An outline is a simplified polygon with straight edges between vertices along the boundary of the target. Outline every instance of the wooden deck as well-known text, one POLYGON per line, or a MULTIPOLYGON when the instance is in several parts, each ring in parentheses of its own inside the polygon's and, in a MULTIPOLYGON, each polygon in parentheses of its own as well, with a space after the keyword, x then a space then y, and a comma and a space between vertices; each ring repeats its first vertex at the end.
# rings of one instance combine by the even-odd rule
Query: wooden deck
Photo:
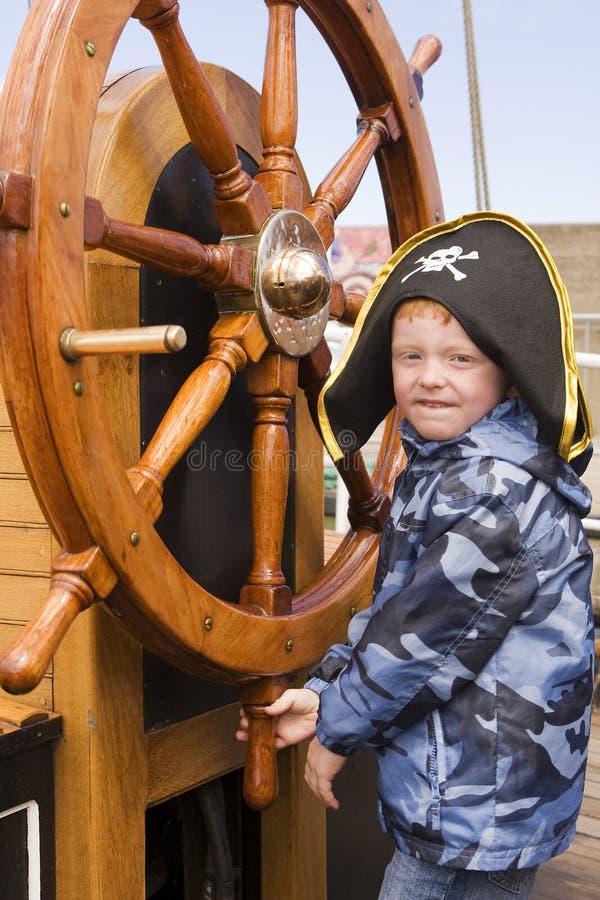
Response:
MULTIPOLYGON (((591 735, 584 800, 578 821, 576 838, 566 852, 540 867, 532 896, 533 900, 600 900, 600 713, 594 713, 592 720, 591 735)), ((331 531, 325 531, 325 560, 329 559, 344 535, 331 531)))

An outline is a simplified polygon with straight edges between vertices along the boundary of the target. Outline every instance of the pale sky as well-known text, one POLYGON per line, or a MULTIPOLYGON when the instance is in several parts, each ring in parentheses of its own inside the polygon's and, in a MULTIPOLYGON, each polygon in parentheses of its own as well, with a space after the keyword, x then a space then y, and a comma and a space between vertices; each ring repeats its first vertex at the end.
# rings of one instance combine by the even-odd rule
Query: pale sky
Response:
MULTIPOLYGON (((600 222, 600 180, 598 162, 600 139, 598 96, 600 92, 600 0, 472 0, 480 97, 492 208, 508 212, 532 224, 559 222, 600 222)), ((443 55, 425 77, 424 109, 440 178, 447 219, 475 208, 475 199, 462 0, 380 0, 406 59, 420 36, 432 32, 443 42, 443 55)), ((298 149, 313 189, 355 138, 356 108, 349 90, 326 45, 301 10, 297 14, 300 111, 298 149)), ((217 3, 181 0, 181 22, 199 59, 228 67, 260 90, 266 32, 266 9, 260 0, 221 0, 217 3)), ((384 207, 375 167, 372 163, 357 195, 338 221, 343 225, 376 225, 385 223, 384 207)), ((123 31, 110 71, 120 71, 160 62, 150 35, 135 21, 123 31)), ((0 81, 4 77, 27 12, 27 0, 13 0, 4 12, 0 41, 0 81)))

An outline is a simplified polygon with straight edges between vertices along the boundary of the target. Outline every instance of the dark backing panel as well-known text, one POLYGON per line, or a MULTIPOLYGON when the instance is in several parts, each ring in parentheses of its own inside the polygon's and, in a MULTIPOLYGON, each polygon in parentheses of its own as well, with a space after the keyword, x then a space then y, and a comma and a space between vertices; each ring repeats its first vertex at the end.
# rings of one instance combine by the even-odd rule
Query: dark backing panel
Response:
POLYGON ((5 879, 5 889, 10 890, 11 900, 28 900, 30 893, 28 870, 28 837, 27 814, 26 809, 0 818, 0 870, 3 874, 3 882, 5 879))
POLYGON ((372 900, 378 895, 385 869, 394 851, 394 844, 382 829, 377 816, 377 772, 375 754, 368 750, 352 754, 335 780, 334 791, 340 802, 339 810, 327 812, 327 900, 372 900), (355 864, 349 865, 348 860, 355 860, 355 864))
MULTIPOLYGON (((252 543, 249 461, 254 417, 254 405, 246 390, 245 372, 241 372, 234 380, 225 401, 197 441, 190 448, 166 480, 163 512, 155 527, 181 566, 206 589, 223 599, 235 602, 251 565, 252 543)), ((141 445, 144 450, 180 386, 200 363, 208 350, 208 334, 217 317, 215 298, 190 279, 176 278, 142 267, 140 274, 140 324, 178 324, 185 328, 188 340, 185 349, 174 355, 142 356, 140 366, 141 445)), ((213 210, 213 181, 190 144, 177 153, 161 173, 147 211, 146 224, 185 233, 204 243, 218 243, 222 235, 213 210)), ((146 651, 144 666, 144 707, 146 731, 234 701, 238 695, 233 687, 210 683, 182 672, 146 651)), ((293 549, 291 535, 292 511, 288 502, 285 571, 292 573, 293 549)), ((257 165, 240 150, 243 167, 253 176, 257 165)), ((293 415, 290 437, 293 441, 293 415)))
MULTIPOLYGON (((61 735, 62 719, 58 717, 26 726, 0 736, 0 813, 33 801, 38 805, 39 833, 29 835, 35 847, 35 840, 39 841, 39 855, 41 900, 55 900, 55 832, 53 742, 61 735)), ((0 817, 0 897, 10 900, 26 900, 30 895, 28 872, 28 830, 26 811, 0 817)))

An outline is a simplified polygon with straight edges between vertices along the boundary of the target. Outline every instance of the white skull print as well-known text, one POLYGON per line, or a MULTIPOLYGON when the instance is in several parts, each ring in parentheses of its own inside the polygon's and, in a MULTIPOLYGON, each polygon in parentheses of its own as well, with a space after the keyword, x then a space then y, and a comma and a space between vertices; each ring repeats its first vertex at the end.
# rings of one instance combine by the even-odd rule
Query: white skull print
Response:
POLYGON ((419 266, 401 279, 401 284, 418 272, 439 272, 447 268, 451 273, 456 281, 460 281, 468 276, 453 265, 457 260, 470 259, 479 259, 478 251, 472 251, 463 255, 463 248, 457 245, 448 248, 436 250, 431 253, 428 257, 422 257, 417 260, 419 266))

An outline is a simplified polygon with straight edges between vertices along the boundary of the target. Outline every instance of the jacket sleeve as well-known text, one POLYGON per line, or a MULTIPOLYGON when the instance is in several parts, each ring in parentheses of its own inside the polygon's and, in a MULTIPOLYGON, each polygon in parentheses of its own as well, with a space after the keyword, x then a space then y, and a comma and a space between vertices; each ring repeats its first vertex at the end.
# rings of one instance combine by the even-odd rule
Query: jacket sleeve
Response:
POLYGON ((491 494, 471 496, 462 500, 434 505, 425 529, 418 556, 401 588, 394 592, 384 583, 363 622, 361 632, 352 647, 333 648, 316 671, 314 685, 321 695, 317 736, 323 745, 344 756, 365 745, 377 746, 386 742, 386 735, 406 728, 449 699, 480 672, 529 603, 539 584, 533 558, 525 547, 516 516, 499 496, 491 494))

